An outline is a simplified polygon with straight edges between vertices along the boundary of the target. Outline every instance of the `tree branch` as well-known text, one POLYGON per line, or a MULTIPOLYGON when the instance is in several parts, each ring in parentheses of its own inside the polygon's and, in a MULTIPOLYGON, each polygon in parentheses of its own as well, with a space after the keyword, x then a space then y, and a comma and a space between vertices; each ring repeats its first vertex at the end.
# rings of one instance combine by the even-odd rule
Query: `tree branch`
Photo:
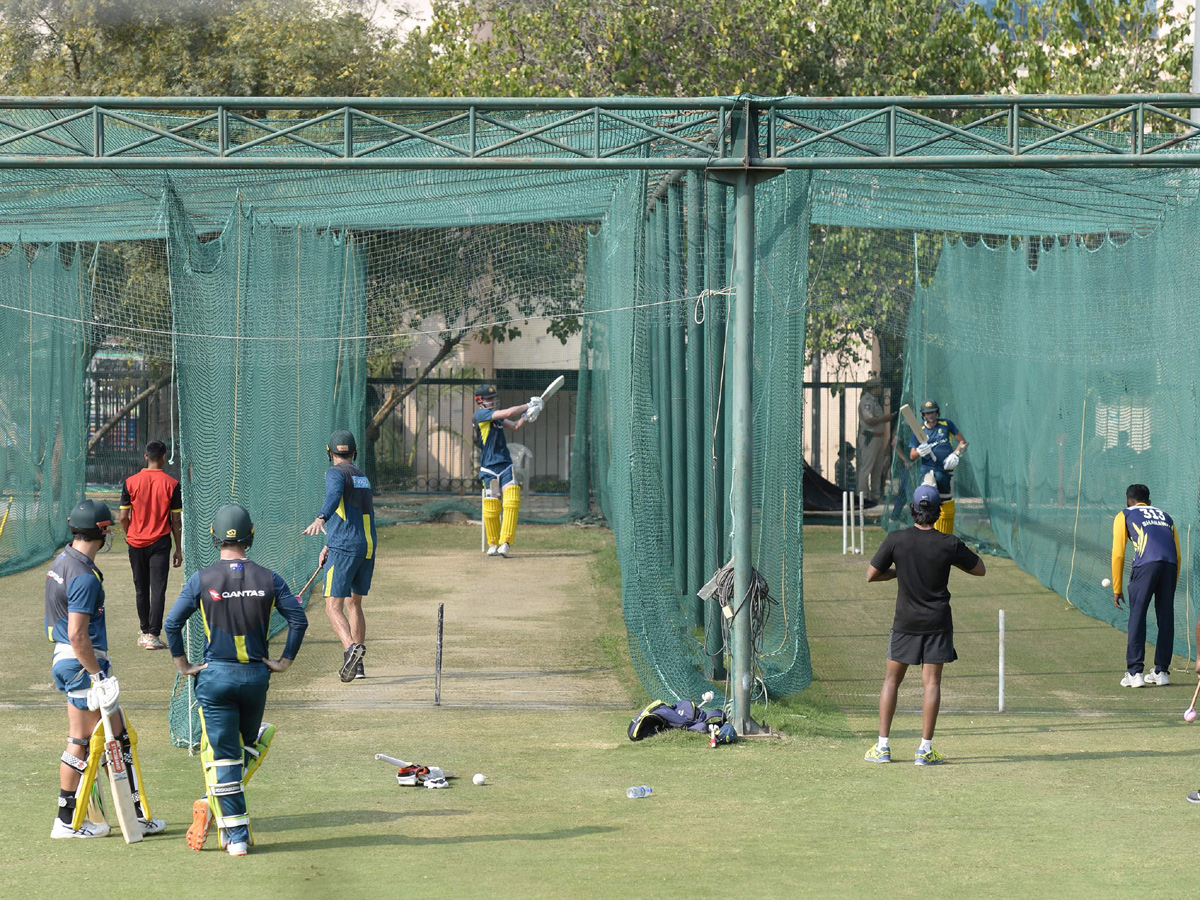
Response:
POLYGON ((87 451, 91 452, 110 431, 136 407, 143 401, 168 383, 171 377, 171 373, 169 369, 151 385, 137 395, 108 420, 104 424, 88 442, 87 451))
POLYGON ((402 388, 391 386, 383 403, 367 427, 366 440, 371 443, 378 439, 382 425, 394 409, 420 385, 434 368, 452 352, 469 332, 460 330, 457 335, 449 337, 443 342, 438 351, 415 378, 402 388))

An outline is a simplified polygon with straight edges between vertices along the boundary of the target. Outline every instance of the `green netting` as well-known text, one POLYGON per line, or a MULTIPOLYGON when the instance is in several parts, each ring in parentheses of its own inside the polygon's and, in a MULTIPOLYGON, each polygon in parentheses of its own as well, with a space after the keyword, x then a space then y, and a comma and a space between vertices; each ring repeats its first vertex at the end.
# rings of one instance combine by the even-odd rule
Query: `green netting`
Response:
POLYGON ((956 479, 957 532, 999 550, 1088 615, 1125 629, 1129 616, 1113 606, 1111 589, 1100 586, 1110 567, 1112 523, 1130 483, 1147 483, 1154 502, 1175 518, 1184 555, 1176 607, 1176 653, 1191 659, 1194 622, 1189 576, 1200 545, 1196 538, 1199 405, 1194 340, 1200 321, 1194 287, 1200 207, 1193 203, 1172 211, 1158 230, 1148 235, 1080 236, 956 240, 945 245, 932 283, 918 290, 909 318, 906 379, 909 397, 934 396, 971 442, 956 479))
POLYGON ((5 346, 0 359, 0 576, 16 572, 42 561, 68 538, 67 516, 84 492, 86 461, 86 396, 83 388, 92 350, 90 330, 91 286, 84 262, 74 255, 73 247, 17 245, 6 245, 0 258, 0 293, 7 303, 0 311, 0 330, 5 346))
MULTIPOLYGON (((278 572, 298 590, 314 569, 321 541, 301 535, 301 522, 314 516, 324 498, 325 440, 334 429, 350 427, 360 431, 365 411, 366 360, 358 344, 366 332, 364 265, 351 239, 344 235, 302 228, 288 229, 261 223, 239 210, 217 237, 201 243, 182 218, 173 216, 168 244, 174 323, 174 358, 179 381, 185 566, 191 572, 217 559, 207 527, 220 505, 237 501, 251 510, 255 523, 254 556, 278 572), (334 310, 340 326, 332 336, 321 326, 334 310)), ((178 690, 170 712, 172 740, 182 746, 198 745, 199 724, 190 690, 178 690)), ((203 626, 198 612, 188 624, 189 656, 197 660, 203 649, 203 626)), ((276 614, 275 631, 283 625, 276 614)))

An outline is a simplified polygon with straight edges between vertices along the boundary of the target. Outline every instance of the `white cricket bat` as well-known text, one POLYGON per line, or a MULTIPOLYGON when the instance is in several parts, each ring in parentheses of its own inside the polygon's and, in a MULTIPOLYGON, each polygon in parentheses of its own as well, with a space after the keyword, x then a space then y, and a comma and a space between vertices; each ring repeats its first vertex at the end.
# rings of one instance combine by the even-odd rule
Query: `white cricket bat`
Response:
POLYGON ((918 437, 921 441, 928 441, 928 436, 924 429, 923 424, 909 404, 903 404, 900 409, 899 412, 911 429, 914 435, 918 437))
POLYGON ((563 385, 565 381, 565 376, 560 375, 542 392, 541 397, 543 401, 547 400, 555 394, 563 385))
POLYGON ((101 713, 104 732, 106 768, 108 772, 112 801, 116 816, 126 843, 140 842, 143 838, 142 828, 137 816, 133 798, 129 773, 121 752, 121 743, 113 732, 109 712, 101 706, 101 713))
MULTIPOLYGON (((395 765, 399 768, 405 768, 410 766, 419 765, 414 763, 401 760, 381 753, 374 756, 375 760, 383 761, 390 764, 395 765)), ((444 777, 449 778, 456 778, 456 772, 443 770, 444 777)))

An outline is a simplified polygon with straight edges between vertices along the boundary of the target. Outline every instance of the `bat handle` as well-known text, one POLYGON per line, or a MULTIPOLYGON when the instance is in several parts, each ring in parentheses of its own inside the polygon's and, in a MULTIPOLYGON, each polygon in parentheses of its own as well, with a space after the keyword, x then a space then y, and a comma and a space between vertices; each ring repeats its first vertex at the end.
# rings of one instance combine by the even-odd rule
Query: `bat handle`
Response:
POLYGON ((1194 708, 1198 698, 1200 698, 1200 679, 1198 679, 1198 683, 1191 702, 1189 708, 1194 708))
POLYGON ((375 755, 374 759, 401 767, 405 767, 411 764, 401 760, 381 753, 375 755))

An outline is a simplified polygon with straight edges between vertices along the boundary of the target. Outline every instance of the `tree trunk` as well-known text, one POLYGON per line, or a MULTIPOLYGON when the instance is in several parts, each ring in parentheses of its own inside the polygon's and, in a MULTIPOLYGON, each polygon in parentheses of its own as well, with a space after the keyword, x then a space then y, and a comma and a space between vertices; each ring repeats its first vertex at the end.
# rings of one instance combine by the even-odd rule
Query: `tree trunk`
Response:
POLYGON ((147 388, 137 395, 108 420, 104 424, 88 442, 88 452, 92 451, 109 432, 136 407, 147 398, 167 384, 171 378, 171 371, 169 370, 147 388))
POLYGON ((411 382, 402 388, 395 385, 390 387, 384 401, 368 425, 366 436, 366 442, 373 443, 378 440, 382 425, 394 409, 421 384, 431 371, 455 349, 465 336, 466 331, 455 337, 447 338, 434 356, 411 382))

